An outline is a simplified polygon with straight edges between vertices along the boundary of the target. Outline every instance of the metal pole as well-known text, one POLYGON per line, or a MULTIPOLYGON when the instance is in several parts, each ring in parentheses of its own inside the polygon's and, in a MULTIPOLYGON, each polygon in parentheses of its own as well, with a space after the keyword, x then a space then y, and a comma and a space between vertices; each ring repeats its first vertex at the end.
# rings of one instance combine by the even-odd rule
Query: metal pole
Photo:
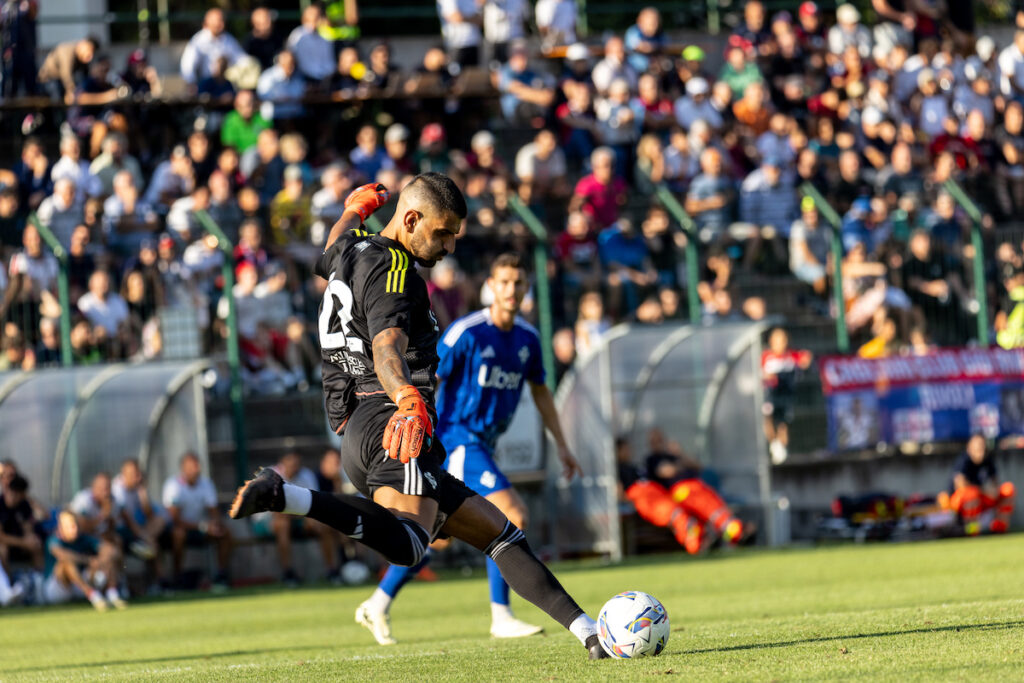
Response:
POLYGON ((833 297, 836 310, 836 329, 837 347, 840 353, 848 353, 850 347, 848 330, 845 315, 845 302, 843 298, 843 286, 842 263, 843 252, 840 234, 841 226, 841 218, 828 202, 812 184, 805 183, 799 188, 802 195, 810 198, 819 212, 833 226, 833 233, 831 243, 834 270, 833 285, 833 297))
POLYGON ((553 349, 553 323, 549 281, 547 272, 548 260, 547 246, 548 238, 546 229, 534 213, 513 193, 509 198, 509 205, 516 212, 533 234, 537 241, 534 250, 536 289, 543 364, 546 376, 546 384, 554 392, 556 382, 553 349))
POLYGON ((690 323, 699 325, 701 306, 698 291, 699 272, 698 274, 697 231, 696 223, 667 187, 662 182, 656 185, 656 193, 659 199, 666 209, 676 220, 687 235, 686 257, 687 271, 687 292, 690 323))
POLYGON ((983 215, 981 210, 974 201, 969 198, 961 187, 954 180, 950 179, 944 183, 944 188, 965 211, 972 220, 971 235, 971 240, 974 253, 972 261, 975 298, 979 307, 976 318, 979 344, 983 347, 988 347, 990 343, 988 324, 988 308, 987 295, 984 271, 984 247, 981 232, 981 227, 983 215))
POLYGON ((245 420, 242 383, 240 373, 240 355, 236 303, 233 296, 233 288, 235 284, 233 262, 233 245, 221 229, 209 216, 204 209, 195 212, 195 216, 201 225, 218 239, 218 247, 223 251, 225 256, 222 266, 222 274, 224 282, 224 294, 228 303, 228 323, 227 358, 230 374, 230 398, 232 407, 233 425, 236 453, 236 475, 240 484, 250 475, 245 440, 245 420))
POLYGON ((70 323, 71 315, 68 272, 68 257, 65 250, 48 226, 42 224, 34 212, 29 217, 29 221, 37 230, 52 251, 59 264, 58 275, 58 298, 61 309, 60 319, 61 349, 61 362, 64 367, 69 367, 73 365, 70 335, 71 327, 70 323))

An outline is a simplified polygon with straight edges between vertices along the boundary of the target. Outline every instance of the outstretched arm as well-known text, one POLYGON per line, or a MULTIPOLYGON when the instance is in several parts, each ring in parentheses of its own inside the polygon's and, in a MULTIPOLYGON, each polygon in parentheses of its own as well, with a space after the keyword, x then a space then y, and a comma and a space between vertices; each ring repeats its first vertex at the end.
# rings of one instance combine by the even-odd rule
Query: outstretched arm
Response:
POLYGON ((579 464, 570 451, 564 437, 551 392, 546 385, 530 382, 530 388, 534 402, 541 416, 543 424, 555 440, 558 450, 558 456, 563 466, 563 474, 568 480, 577 475, 582 475, 582 470, 579 464))

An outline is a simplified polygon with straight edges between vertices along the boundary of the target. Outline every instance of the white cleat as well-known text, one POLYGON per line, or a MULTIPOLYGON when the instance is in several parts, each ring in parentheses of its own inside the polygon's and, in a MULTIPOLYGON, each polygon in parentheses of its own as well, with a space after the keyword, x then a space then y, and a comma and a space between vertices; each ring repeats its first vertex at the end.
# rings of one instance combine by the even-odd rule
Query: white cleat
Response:
POLYGON ((97 590, 96 592, 91 593, 88 599, 95 609, 100 612, 106 612, 109 608, 108 604, 101 594, 97 590))
POLYGON ((492 637, 499 638, 519 638, 531 636, 543 632, 543 626, 529 624, 514 617, 493 622, 490 631, 492 637))
POLYGON ((370 631, 376 640, 381 645, 395 645, 398 641, 392 637, 391 632, 390 618, 389 613, 375 610, 366 601, 357 608, 355 615, 355 621, 370 631))

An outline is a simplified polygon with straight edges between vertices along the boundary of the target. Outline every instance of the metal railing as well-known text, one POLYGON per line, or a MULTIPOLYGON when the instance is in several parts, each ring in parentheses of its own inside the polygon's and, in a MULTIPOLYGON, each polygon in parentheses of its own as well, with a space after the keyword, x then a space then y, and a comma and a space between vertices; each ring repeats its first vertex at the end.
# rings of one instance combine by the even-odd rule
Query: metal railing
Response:
POLYGON ((843 293, 843 281, 842 264, 843 250, 841 238, 841 219, 839 215, 831 205, 811 183, 805 183, 798 188, 802 195, 811 199, 819 213, 832 225, 831 253, 833 260, 833 290, 834 304, 836 311, 836 339, 838 351, 844 355, 850 351, 850 341, 845 312, 845 303, 843 293))
POLYGON ((195 216, 200 225, 217 239, 219 248, 225 255, 221 267, 224 285, 223 294, 227 301, 228 311, 226 322, 228 334, 227 341, 227 359, 230 375, 230 399, 232 407, 232 419, 235 447, 236 476, 240 484, 250 475, 246 446, 245 417, 241 371, 240 348, 236 304, 234 297, 234 245, 219 226, 204 210, 195 211, 195 216))
POLYGON ((549 250, 549 238, 548 231, 533 211, 521 201, 516 194, 509 194, 509 206, 519 217, 531 232, 536 240, 534 247, 534 263, 539 330, 541 339, 542 359, 548 388, 554 391, 556 383, 556 377, 553 347, 553 322, 550 284, 548 276, 549 250))
POLYGON ((944 183, 944 188, 967 214, 972 222, 971 231, 972 257, 974 294, 977 307, 976 319, 978 343, 983 347, 988 347, 990 343, 988 316, 988 302, 984 262, 984 248, 981 230, 982 230, 983 213, 974 201, 969 198, 961 187, 953 179, 949 179, 944 183))

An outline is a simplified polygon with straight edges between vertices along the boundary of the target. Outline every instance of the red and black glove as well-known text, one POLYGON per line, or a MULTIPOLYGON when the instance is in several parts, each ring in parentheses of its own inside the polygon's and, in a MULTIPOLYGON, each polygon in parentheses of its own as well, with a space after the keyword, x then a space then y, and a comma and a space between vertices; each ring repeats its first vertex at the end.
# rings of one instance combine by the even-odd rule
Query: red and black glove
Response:
POLYGON ((392 459, 398 458, 404 463, 418 456, 425 441, 428 450, 431 442, 433 426, 425 403, 417 389, 409 384, 399 390, 396 396, 397 408, 385 428, 381 445, 392 459))
POLYGON ((344 202, 345 209, 355 211, 364 221, 379 208, 388 202, 390 195, 386 187, 379 183, 370 183, 357 188, 351 192, 344 202))

